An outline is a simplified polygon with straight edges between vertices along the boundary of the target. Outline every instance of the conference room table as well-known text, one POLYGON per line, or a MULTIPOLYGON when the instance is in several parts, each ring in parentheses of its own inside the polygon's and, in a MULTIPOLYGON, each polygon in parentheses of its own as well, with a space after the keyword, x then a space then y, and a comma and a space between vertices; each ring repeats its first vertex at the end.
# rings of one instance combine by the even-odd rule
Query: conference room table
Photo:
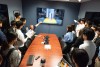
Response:
POLYGON ((56 35, 54 34, 48 34, 42 33, 38 35, 37 35, 34 40, 33 40, 31 44, 27 50, 23 58, 19 67, 41 67, 41 66, 40 62, 42 58, 45 58, 46 59, 45 66, 46 67, 58 67, 58 63, 59 63, 63 56, 62 57, 62 52, 60 44, 58 39, 56 35), (44 44, 42 43, 43 41, 44 36, 49 36, 49 44, 51 45, 51 49, 46 49, 44 48, 44 44), (29 55, 33 55, 36 57, 33 58, 36 58, 38 56, 40 56, 40 58, 36 60, 34 59, 33 65, 31 66, 27 66, 27 62, 29 57, 29 55))

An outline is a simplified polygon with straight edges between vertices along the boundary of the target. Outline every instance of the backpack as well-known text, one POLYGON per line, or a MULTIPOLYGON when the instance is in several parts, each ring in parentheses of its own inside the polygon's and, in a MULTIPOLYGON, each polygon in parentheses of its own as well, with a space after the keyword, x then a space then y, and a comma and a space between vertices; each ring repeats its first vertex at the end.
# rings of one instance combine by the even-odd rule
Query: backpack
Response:
POLYGON ((12 48, 12 50, 11 48, 5 57, 2 52, 1 54, 3 58, 2 65, 1 63, 0 67, 11 67, 10 63, 10 59, 9 58, 11 54, 15 49, 16 48, 12 48))

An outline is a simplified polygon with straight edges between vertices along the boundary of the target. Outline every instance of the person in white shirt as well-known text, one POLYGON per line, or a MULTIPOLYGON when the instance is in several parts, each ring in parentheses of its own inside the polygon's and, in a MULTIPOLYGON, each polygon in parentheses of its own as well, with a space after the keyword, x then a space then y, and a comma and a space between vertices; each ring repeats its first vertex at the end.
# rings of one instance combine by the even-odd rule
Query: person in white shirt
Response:
POLYGON ((79 37, 79 31, 83 29, 85 26, 85 19, 81 19, 80 18, 79 23, 76 27, 76 36, 79 37))
POLYGON ((17 26, 16 32, 18 36, 18 41, 19 41, 21 42, 17 45, 20 47, 23 47, 25 42, 26 42, 28 38, 29 37, 25 38, 23 33, 22 33, 21 29, 23 26, 23 22, 19 21, 16 22, 16 28, 17 26))
POLYGON ((36 28, 37 27, 43 22, 40 22, 34 26, 32 25, 30 25, 30 28, 27 33, 26 32, 27 37, 31 38, 36 32, 34 31, 36 28))
POLYGON ((5 55, 5 57, 12 48, 16 49, 12 51, 9 57, 10 62, 10 66, 13 67, 18 67, 21 60, 21 54, 20 50, 14 47, 14 44, 17 40, 17 34, 12 32, 9 32, 8 34, 7 32, 7 36, 8 44, 7 44, 2 47, 3 55, 5 55))
POLYGON ((88 52, 89 58, 89 64, 88 62, 89 67, 90 67, 90 66, 92 63, 92 61, 96 51, 96 46, 92 41, 95 35, 95 32, 90 28, 84 28, 83 31, 83 40, 84 40, 83 44, 80 45, 79 48, 82 49, 86 50, 87 54, 88 52))

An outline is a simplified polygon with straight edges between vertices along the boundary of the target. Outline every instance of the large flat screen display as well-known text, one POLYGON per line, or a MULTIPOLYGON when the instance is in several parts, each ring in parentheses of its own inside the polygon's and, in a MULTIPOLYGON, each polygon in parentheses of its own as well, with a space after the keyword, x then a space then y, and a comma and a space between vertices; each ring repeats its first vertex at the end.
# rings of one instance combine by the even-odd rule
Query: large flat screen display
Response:
POLYGON ((45 8, 37 8, 37 22, 39 23, 41 21, 45 24, 51 24, 58 25, 62 25, 63 24, 64 14, 64 10, 63 9, 59 9, 45 8))

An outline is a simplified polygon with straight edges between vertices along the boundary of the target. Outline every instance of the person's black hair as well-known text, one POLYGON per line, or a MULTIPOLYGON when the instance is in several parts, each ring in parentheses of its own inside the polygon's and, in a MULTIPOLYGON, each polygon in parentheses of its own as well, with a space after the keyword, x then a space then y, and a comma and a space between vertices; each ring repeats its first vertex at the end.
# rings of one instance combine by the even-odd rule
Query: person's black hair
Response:
POLYGON ((16 21, 12 20, 11 22, 11 26, 12 26, 16 25, 16 21))
POLYGON ((93 29, 89 28, 84 28, 83 31, 83 35, 87 36, 87 40, 93 40, 93 39, 95 35, 95 33, 93 29))
POLYGON ((95 32, 97 30, 97 26, 95 25, 93 25, 91 26, 95 28, 95 32))
POLYGON ((72 32, 72 27, 71 26, 67 26, 67 30, 68 28, 67 32, 72 32))
POLYGON ((1 21, 0 19, 0 23, 3 23, 2 19, 1 21))
POLYGON ((100 33, 100 27, 97 27, 97 31, 99 31, 100 33))
POLYGON ((93 23, 89 20, 86 20, 85 23, 87 23, 89 28, 91 28, 92 24, 93 23))
POLYGON ((12 32, 8 32, 6 36, 7 38, 8 43, 9 43, 16 39, 18 35, 16 34, 18 33, 12 32))
POLYGON ((17 29, 19 29, 23 24, 23 22, 21 21, 17 21, 16 24, 17 29))
POLYGON ((26 19, 27 18, 21 18, 20 21, 24 22, 26 19))
POLYGON ((74 49, 71 53, 72 58, 74 61, 78 66, 79 67, 86 67, 89 61, 89 57, 87 53, 84 49, 80 49, 76 48, 78 49, 74 49))
POLYGON ((14 15, 17 19, 20 15, 20 13, 15 13, 14 15))
POLYGON ((82 18, 81 21, 83 21, 85 24, 86 19, 84 18, 82 18))
POLYGON ((75 24, 72 24, 71 27, 72 27, 72 31, 75 31, 75 24))
POLYGON ((78 19, 79 24, 81 20, 82 19, 78 19))

